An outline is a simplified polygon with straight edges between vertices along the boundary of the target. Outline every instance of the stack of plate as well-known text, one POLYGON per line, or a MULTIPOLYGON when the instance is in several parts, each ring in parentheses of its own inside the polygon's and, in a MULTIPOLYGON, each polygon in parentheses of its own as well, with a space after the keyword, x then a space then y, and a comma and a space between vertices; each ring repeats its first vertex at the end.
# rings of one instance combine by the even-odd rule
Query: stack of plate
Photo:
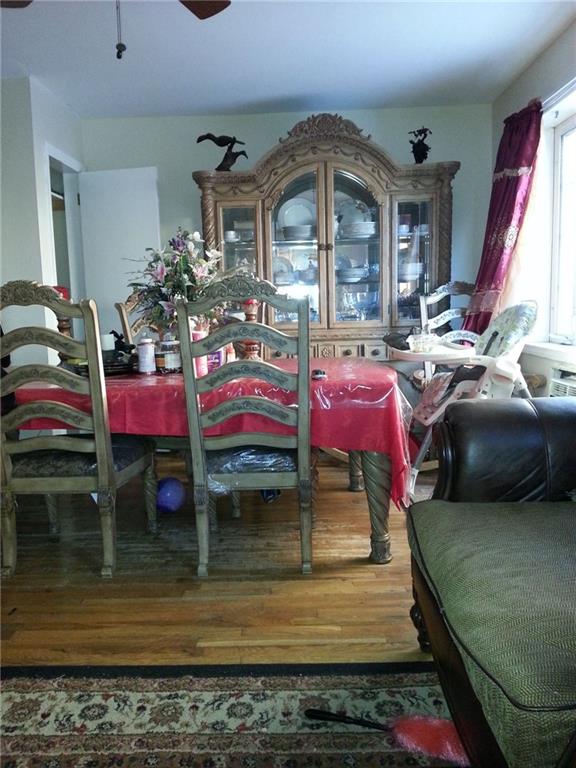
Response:
POLYGON ((284 226, 282 229, 283 236, 285 240, 295 240, 308 239, 314 236, 315 233, 315 229, 314 225, 305 224, 301 225, 296 225, 284 226))
POLYGON ((336 274, 340 282, 357 282, 367 277, 368 271, 365 266, 356 267, 336 270, 336 274))
MULTIPOLYGON (((103 367, 105 376, 110 376, 126 374, 133 372, 137 366, 137 355, 120 355, 115 358, 104 353, 103 356, 103 367)), ((76 358, 70 358, 65 363, 65 367, 69 367, 76 373, 88 377, 88 364, 87 360, 76 358)))
POLYGON ((372 221, 358 221, 345 224, 340 224, 339 231, 339 235, 342 237, 369 237, 375 234, 376 230, 376 222, 372 221))
POLYGON ((234 221, 234 230, 238 236, 241 241, 253 241, 255 236, 254 221, 234 221))
POLYGON ((316 282, 318 278, 318 272, 316 268, 309 268, 305 270, 300 270, 298 273, 299 280, 307 284, 311 284, 316 282))
POLYGON ((408 282, 417 280, 422 273, 424 268, 423 264, 416 262, 410 262, 405 264, 399 263, 398 268, 398 280, 402 282, 408 282))

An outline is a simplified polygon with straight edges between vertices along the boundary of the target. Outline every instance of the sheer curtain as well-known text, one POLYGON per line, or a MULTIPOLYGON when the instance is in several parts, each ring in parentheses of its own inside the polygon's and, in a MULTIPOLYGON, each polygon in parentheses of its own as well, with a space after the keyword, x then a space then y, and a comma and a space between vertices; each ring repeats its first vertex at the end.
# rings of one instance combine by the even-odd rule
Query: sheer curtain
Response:
POLYGON ((498 150, 493 179, 493 184, 480 266, 476 281, 475 288, 463 326, 467 330, 481 333, 487 326, 494 311, 499 304, 503 288, 523 222, 531 190, 536 154, 539 144, 542 110, 540 101, 535 100, 522 110, 506 118, 504 130, 498 150))

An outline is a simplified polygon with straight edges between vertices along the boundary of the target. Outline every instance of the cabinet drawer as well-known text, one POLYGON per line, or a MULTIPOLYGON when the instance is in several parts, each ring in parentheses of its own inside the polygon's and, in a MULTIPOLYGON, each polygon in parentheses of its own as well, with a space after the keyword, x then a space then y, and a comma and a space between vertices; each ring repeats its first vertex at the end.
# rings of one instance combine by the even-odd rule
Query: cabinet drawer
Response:
MULTIPOLYGON (((292 357, 292 355, 286 355, 278 350, 273 351, 267 350, 267 358, 270 358, 272 360, 281 358, 292 357)), ((309 355, 311 359, 318 356, 317 346, 309 346, 309 355)))
POLYGON ((387 356, 387 345, 382 343, 376 344, 372 344, 368 343, 364 345, 364 357, 371 359, 380 360, 385 360, 387 356))
POLYGON ((354 343, 344 343, 335 345, 335 357, 362 357, 362 346, 354 343))

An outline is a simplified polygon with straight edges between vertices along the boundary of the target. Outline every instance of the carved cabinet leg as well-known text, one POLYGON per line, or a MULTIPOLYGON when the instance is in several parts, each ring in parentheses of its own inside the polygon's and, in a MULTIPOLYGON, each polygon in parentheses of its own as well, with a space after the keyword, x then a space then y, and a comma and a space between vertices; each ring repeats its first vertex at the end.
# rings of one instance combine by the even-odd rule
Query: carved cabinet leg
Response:
POLYGON ((219 528, 218 526, 217 507, 217 497, 214 493, 210 493, 208 499, 208 505, 209 527, 210 533, 217 533, 219 528))
POLYGON ((145 505, 147 516, 147 526, 150 533, 157 533, 157 480, 153 463, 151 466, 146 469, 143 476, 144 488, 145 505))
POLYGON ((362 469, 361 456, 361 452, 357 451, 349 451, 349 490, 355 492, 360 492, 365 490, 364 478, 362 469))
POLYGON ((312 527, 315 527, 316 516, 315 512, 319 489, 319 476, 318 461, 320 452, 318 448, 312 448, 310 457, 311 465, 310 463, 311 473, 311 507, 312 527))
POLYGON ((371 550, 370 559, 374 562, 380 564, 387 564, 392 558, 390 547, 389 522, 389 512, 391 477, 391 466, 389 457, 381 453, 369 451, 361 451, 361 464, 363 473, 371 524, 371 550))

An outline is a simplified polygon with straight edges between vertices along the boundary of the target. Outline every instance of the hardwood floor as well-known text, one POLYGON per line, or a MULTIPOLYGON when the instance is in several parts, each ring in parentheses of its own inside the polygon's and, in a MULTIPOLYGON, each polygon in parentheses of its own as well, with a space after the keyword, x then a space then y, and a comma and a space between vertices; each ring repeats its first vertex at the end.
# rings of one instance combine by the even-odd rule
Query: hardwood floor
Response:
MULTIPOLYGON (((408 612, 412 603, 404 513, 395 509, 391 512, 392 563, 377 566, 369 563, 369 523, 365 494, 347 491, 347 467, 323 455, 314 534, 313 575, 301 576, 296 498, 288 490, 270 505, 263 502, 259 494, 244 494, 242 519, 233 519, 227 498, 219 499, 219 530, 211 539, 210 575, 205 581, 195 578, 196 548, 194 520, 188 503, 179 513, 159 515, 159 535, 146 534, 139 481, 121 490, 118 501, 118 568, 113 580, 100 579, 100 536, 96 505, 89 500, 73 497, 62 504, 60 537, 49 537, 43 499, 33 497, 20 498, 18 560, 15 576, 2 580, 2 661, 3 665, 122 664, 132 665, 341 662, 374 662, 430 659, 419 650, 408 612)), ((185 478, 183 463, 178 458, 161 457, 158 475, 185 478)), ((425 495, 431 480, 422 474, 425 495)))

